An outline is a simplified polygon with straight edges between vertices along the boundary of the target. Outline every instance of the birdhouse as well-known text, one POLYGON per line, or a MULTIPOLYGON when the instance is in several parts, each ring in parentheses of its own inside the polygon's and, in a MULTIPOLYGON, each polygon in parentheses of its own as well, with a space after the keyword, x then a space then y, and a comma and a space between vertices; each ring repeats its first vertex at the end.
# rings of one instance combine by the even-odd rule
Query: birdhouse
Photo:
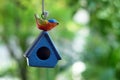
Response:
POLYGON ((56 63, 57 65, 58 60, 61 60, 61 58, 58 53, 48 34, 46 31, 43 31, 38 37, 33 44, 27 51, 25 54, 26 59, 27 57, 27 62, 29 66, 38 67, 46 67, 50 68, 55 67, 56 63))

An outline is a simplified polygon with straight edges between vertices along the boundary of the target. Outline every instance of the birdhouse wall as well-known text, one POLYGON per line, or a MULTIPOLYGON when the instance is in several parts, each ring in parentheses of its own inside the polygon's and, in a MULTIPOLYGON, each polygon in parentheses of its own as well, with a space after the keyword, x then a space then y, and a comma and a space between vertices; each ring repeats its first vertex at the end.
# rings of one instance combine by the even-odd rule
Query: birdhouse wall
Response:
POLYGON ((48 66, 52 67, 56 65, 58 60, 55 54, 54 55, 55 51, 54 53, 54 48, 50 46, 52 45, 47 41, 46 37, 42 37, 33 48, 30 53, 28 57, 28 65, 33 66, 38 66, 39 65, 43 67, 48 66), (43 60, 39 58, 38 59, 37 53, 38 49, 42 47, 47 47, 50 51, 50 55, 48 59, 44 60, 43 60), (42 42, 42 43, 41 44, 41 42, 42 42))

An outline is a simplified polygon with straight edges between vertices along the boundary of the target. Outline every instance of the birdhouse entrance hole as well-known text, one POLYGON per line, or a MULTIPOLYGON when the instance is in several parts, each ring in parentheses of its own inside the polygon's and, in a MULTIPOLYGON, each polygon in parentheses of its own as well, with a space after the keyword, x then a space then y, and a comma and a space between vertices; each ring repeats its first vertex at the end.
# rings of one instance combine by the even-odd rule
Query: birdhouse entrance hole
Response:
POLYGON ((42 60, 45 60, 49 58, 50 56, 50 52, 49 48, 45 47, 42 47, 38 49, 37 54, 38 58, 42 60))

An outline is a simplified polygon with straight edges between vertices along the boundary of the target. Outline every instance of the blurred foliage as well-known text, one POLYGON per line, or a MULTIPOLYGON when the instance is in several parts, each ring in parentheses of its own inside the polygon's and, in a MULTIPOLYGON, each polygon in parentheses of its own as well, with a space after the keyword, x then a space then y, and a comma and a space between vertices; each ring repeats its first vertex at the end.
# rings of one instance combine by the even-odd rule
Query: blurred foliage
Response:
POLYGON ((41 14, 41 0, 2 0, 0 6, 0 42, 5 44, 7 47, 11 56, 10 57, 14 60, 16 65, 0 72, 0 77, 7 75, 13 76, 14 77, 18 77, 22 80, 55 80, 57 75, 61 73, 62 74, 67 74, 68 78, 68 80, 73 80, 72 77, 70 70, 69 70, 73 63, 78 60, 82 60, 86 65, 86 70, 82 74, 84 80, 119 80, 120 78, 119 73, 120 75, 120 25, 119 21, 120 17, 120 1, 118 0, 53 0, 51 1, 45 0, 45 9, 50 12, 49 13, 49 18, 54 18, 58 20, 60 24, 58 27, 49 32, 57 47, 62 55, 63 60, 53 69, 37 68, 32 68, 27 66, 25 58, 22 56, 24 53, 34 40, 39 34, 40 32, 36 27, 34 16, 35 13, 41 14), (90 29, 90 33, 86 41, 87 42, 84 51, 76 53, 79 58, 77 59, 74 55, 75 52, 72 46, 76 33, 83 27, 84 27, 86 26, 90 29), (73 21, 73 18, 75 14, 80 8, 86 9, 89 13, 90 17, 90 22, 86 25, 84 25, 78 24, 73 21))
POLYGON ((87 40, 87 43, 86 48, 83 54, 84 60, 87 66, 87 68, 85 72, 83 74, 86 80, 119 80, 120 78, 119 73, 120 75, 120 25, 119 21, 120 9, 120 4, 119 6, 120 1, 118 0, 113 0, 115 1, 109 0, 103 0, 99 1, 89 0, 88 3, 87 8, 90 13, 90 31, 91 29, 90 35, 87 40))

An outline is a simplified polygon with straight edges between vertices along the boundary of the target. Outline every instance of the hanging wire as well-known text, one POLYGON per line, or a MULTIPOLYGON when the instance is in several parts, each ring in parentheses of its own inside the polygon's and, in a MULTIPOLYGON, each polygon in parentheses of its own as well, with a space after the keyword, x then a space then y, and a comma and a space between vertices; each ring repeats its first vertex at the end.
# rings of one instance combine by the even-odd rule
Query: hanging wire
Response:
POLYGON ((42 15, 44 15, 44 0, 42 0, 42 15))
POLYGON ((42 0, 42 14, 41 15, 42 19, 46 19, 48 17, 48 13, 49 12, 45 11, 44 3, 44 0, 42 0))

